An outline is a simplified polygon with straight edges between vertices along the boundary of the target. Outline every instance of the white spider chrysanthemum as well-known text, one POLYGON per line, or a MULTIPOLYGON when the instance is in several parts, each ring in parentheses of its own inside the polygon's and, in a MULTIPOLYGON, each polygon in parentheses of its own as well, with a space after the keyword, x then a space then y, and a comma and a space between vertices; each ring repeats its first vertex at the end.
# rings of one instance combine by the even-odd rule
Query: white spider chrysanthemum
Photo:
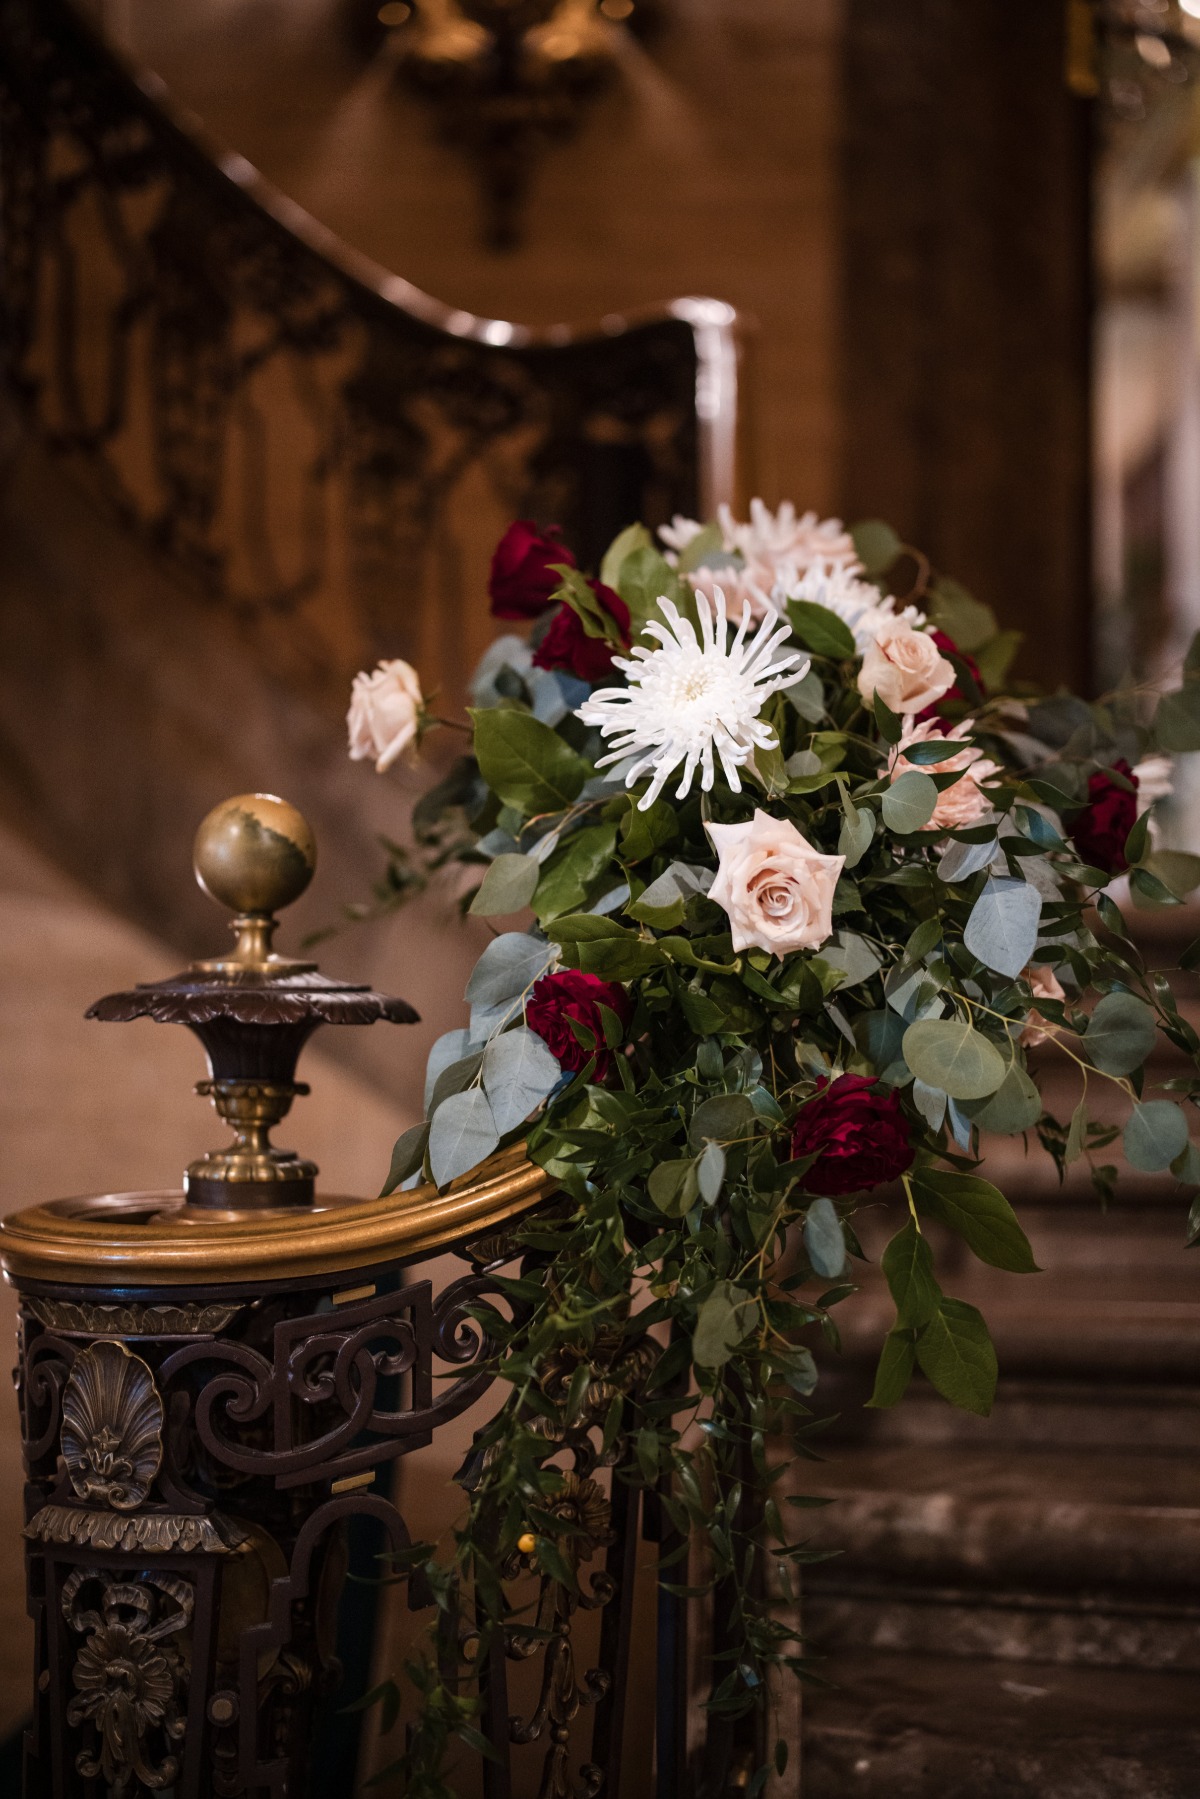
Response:
POLYGON ((658 797, 671 773, 683 763, 683 773, 675 797, 686 797, 698 767, 703 791, 712 790, 716 756, 733 791, 741 791, 739 772, 757 749, 776 746, 774 731, 759 720, 762 707, 769 696, 803 678, 810 662, 798 650, 775 654, 790 634, 788 625, 769 620, 749 639, 750 609, 744 606, 740 627, 729 642, 724 594, 715 590, 715 610, 702 593, 696 596, 700 635, 667 597, 657 602, 666 622, 648 621, 642 632, 659 640, 658 649, 635 645, 629 658, 614 658, 614 664, 627 675, 629 686, 597 689, 578 710, 577 717, 613 739, 614 749, 597 763, 599 768, 634 757, 624 780, 628 788, 653 768, 653 779, 638 808, 645 811, 658 797))
POLYGON ((749 564, 759 562, 776 566, 789 565, 799 573, 815 562, 857 569, 862 568, 852 539, 839 519, 821 520, 813 510, 798 516, 794 504, 785 500, 774 513, 758 498, 750 502, 751 519, 747 524, 737 521, 726 503, 717 509, 726 548, 739 550, 749 564))
POLYGON ((893 597, 881 597, 878 588, 858 578, 844 566, 817 565, 811 567, 800 581, 788 585, 785 597, 815 603, 832 611, 848 626, 854 636, 857 652, 862 655, 875 640, 880 624, 886 619, 898 616, 915 629, 925 624, 925 615, 913 606, 907 606, 897 614, 893 597))

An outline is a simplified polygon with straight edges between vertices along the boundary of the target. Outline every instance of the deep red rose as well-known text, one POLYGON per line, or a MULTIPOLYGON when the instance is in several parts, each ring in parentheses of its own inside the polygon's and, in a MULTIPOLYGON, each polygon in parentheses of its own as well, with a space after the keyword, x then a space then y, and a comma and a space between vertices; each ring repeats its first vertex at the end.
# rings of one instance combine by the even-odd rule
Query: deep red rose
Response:
MULTIPOLYGON (((981 696, 986 692, 977 662, 969 653, 962 650, 949 635, 933 627, 928 633, 943 656, 956 658, 964 665, 981 696)), ((935 702, 917 714, 917 722, 941 719, 943 705, 955 701, 969 703, 966 694, 956 682, 935 702)))
POLYGON ((551 526, 542 531, 531 521, 519 520, 508 527, 493 554, 488 585, 491 615, 503 619, 531 619, 544 610, 561 580, 553 565, 575 565, 575 558, 562 542, 560 528, 551 526))
POLYGON ((882 1085, 876 1078, 844 1073, 832 1081, 822 1076, 814 1094, 799 1110, 793 1130, 791 1151, 793 1160, 817 1153, 818 1159, 803 1178, 804 1189, 830 1198, 866 1189, 896 1178, 911 1166, 914 1156, 909 1124, 895 1090, 882 1085))
POLYGON ((1110 766, 1131 784, 1132 791, 1115 783, 1107 770, 1096 770, 1088 780, 1088 805, 1075 816, 1070 828, 1070 835, 1083 861, 1114 876, 1122 873, 1129 867, 1125 852, 1125 842, 1138 816, 1137 792, 1138 780, 1127 761, 1121 758, 1110 766))
MULTIPOLYGON (((613 646, 604 639, 587 635, 580 617, 572 607, 564 603, 555 614, 533 657, 534 666, 546 669, 561 669, 586 682, 595 683, 605 678, 611 670, 613 646)), ((587 583, 601 606, 618 624, 624 649, 629 647, 630 614, 624 602, 616 592, 597 580, 589 579, 587 583)))
POLYGON ((564 1070, 574 1072, 584 1067, 595 1053, 597 1060, 593 1079, 604 1081, 612 1067, 612 1052, 606 1047, 603 1025, 596 1007, 601 1004, 612 1010, 626 1027, 633 1011, 630 996, 623 986, 580 971, 561 971, 544 976, 534 984, 525 1012, 527 1025, 542 1037, 564 1070), (596 1051, 588 1050, 569 1027, 571 1021, 586 1028, 595 1037, 596 1051))

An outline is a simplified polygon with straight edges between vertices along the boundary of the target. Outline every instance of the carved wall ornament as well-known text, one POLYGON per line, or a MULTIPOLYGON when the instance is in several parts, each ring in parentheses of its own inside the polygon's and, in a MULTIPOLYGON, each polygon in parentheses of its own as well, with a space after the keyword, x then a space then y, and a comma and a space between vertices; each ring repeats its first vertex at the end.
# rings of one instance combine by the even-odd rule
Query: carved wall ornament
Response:
POLYGON ((118 1511, 132 1511, 144 1502, 162 1463, 164 1408, 150 1367, 121 1343, 106 1341, 90 1345, 75 1361, 63 1392, 60 1446, 74 1493, 81 1499, 98 1501, 118 1511))
POLYGON ((46 1327, 63 1335, 127 1337, 134 1336, 160 1337, 214 1335, 228 1328, 240 1306, 188 1302, 172 1303, 102 1303, 36 1295, 25 1297, 26 1308, 46 1327))
POLYGON ((189 1626, 194 1608, 193 1587, 183 1577, 147 1573, 126 1581, 105 1571, 77 1568, 63 1585, 62 1610, 70 1629, 85 1636, 71 1672, 76 1692, 66 1710, 67 1723, 76 1728, 91 1723, 99 1740, 75 1754, 75 1767, 86 1780, 103 1779, 109 1799, 124 1799, 136 1783, 155 1792, 173 1785, 179 1772, 180 1758, 174 1751, 186 1733, 186 1712, 178 1703, 188 1673, 184 1649, 169 1640, 189 1626), (87 1607, 84 1601, 93 1584, 100 1589, 96 1607, 87 1607))
POLYGON ((22 1533, 30 1541, 153 1554, 192 1553, 227 1555, 240 1550, 247 1540, 245 1531, 216 1512, 208 1516, 150 1512, 133 1515, 51 1504, 41 1507, 22 1533))

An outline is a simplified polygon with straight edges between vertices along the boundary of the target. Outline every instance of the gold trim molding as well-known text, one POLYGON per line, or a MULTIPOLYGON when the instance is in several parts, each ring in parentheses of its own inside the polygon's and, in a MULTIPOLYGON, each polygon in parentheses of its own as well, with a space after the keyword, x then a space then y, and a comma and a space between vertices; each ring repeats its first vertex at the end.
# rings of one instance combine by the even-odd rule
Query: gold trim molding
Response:
POLYGON ((0 1263, 10 1277, 95 1285, 185 1286, 205 1288, 344 1272, 396 1259, 421 1257, 466 1238, 488 1234, 526 1212, 557 1188, 555 1178, 528 1161, 523 1143, 501 1152, 442 1194, 431 1184, 370 1201, 319 1195, 313 1207, 246 1212, 187 1207, 182 1193, 156 1192, 98 1195, 54 1201, 12 1214, 0 1223, 0 1263))
POLYGON ((194 1553, 229 1555, 242 1552, 248 1545, 246 1534, 223 1518, 179 1514, 143 1513, 132 1515, 50 1503, 39 1510, 21 1533, 28 1539, 59 1545, 76 1545, 99 1550, 140 1551, 147 1554, 194 1553))
POLYGON ((144 1336, 157 1338, 217 1335, 228 1326, 241 1308, 239 1304, 165 1303, 102 1303, 31 1295, 24 1298, 25 1307, 46 1327, 63 1336, 112 1337, 126 1338, 144 1336))

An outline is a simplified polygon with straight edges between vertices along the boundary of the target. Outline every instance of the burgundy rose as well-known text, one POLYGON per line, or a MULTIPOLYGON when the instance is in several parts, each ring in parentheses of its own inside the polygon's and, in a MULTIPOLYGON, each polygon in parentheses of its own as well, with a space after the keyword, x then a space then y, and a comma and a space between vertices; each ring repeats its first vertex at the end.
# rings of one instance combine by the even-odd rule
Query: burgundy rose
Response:
POLYGON ((543 1039, 564 1070, 574 1072, 584 1067, 596 1054, 595 1080, 603 1081, 612 1068, 612 1052, 606 1047, 603 1025, 597 1007, 602 1004, 610 1010, 627 1026, 632 1013, 630 997, 623 985, 578 971, 562 971, 546 975, 536 982, 526 1006, 526 1023, 543 1039), (584 1027, 594 1037, 597 1048, 591 1051, 575 1036, 570 1023, 584 1027))
POLYGON ((1111 764, 1112 770, 1125 777, 1130 787, 1118 785, 1107 770, 1096 770, 1088 780, 1088 805, 1074 817, 1069 834, 1084 862, 1113 876, 1123 873, 1128 866, 1124 845, 1138 815, 1137 793, 1138 781, 1128 762, 1122 758, 1111 764))
MULTIPOLYGON (((572 607, 564 603, 555 614, 533 657, 533 665, 545 669, 561 669, 583 681, 596 684, 610 673, 614 648, 607 640, 588 635, 579 616, 572 607)), ((589 579, 587 583, 602 608, 616 623, 620 631, 622 646, 628 650, 630 617, 627 606, 616 592, 597 580, 589 579)))
POLYGON ((552 525, 542 532, 531 521, 519 520, 508 527, 493 554, 488 585, 492 616, 504 619, 531 619, 544 610, 561 580, 553 565, 575 565, 574 557, 562 542, 560 528, 552 525))
POLYGON ((914 1156, 909 1124, 895 1090, 883 1086, 876 1078, 846 1073, 831 1081, 826 1076, 818 1081, 816 1093, 800 1108, 794 1125, 791 1150, 793 1160, 815 1154, 819 1157, 803 1178, 804 1187, 815 1194, 832 1197, 870 1188, 898 1177, 911 1166, 914 1156))
MULTIPOLYGON (((969 653, 962 650, 949 635, 933 627, 927 634, 934 642, 940 653, 948 658, 956 658, 966 669, 981 696, 985 693, 984 683, 977 662, 969 653)), ((943 706, 948 702, 972 703, 956 681, 940 698, 917 715, 918 722, 941 719, 943 706)))

